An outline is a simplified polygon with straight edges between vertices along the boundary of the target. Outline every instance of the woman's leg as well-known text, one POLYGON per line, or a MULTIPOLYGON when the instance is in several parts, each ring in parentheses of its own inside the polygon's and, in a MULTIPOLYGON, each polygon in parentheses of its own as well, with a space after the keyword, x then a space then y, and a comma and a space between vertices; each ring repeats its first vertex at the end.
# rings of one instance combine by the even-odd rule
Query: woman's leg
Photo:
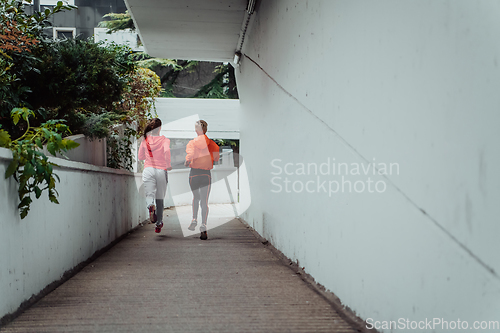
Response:
POLYGON ((161 224, 163 220, 164 200, 166 193, 168 181, 168 176, 166 170, 155 169, 156 187, 156 204, 157 224, 161 224))
POLYGON ((165 199, 156 199, 156 208, 157 220, 157 224, 161 224, 163 221, 164 200, 165 199))
MULTIPOLYGON (((211 180, 211 174, 209 170, 192 169, 190 175, 190 186, 193 193, 193 219, 196 219, 197 217, 199 206, 201 203, 202 215, 202 223, 200 227, 200 233, 201 231, 200 239, 205 240, 207 239, 207 229, 206 227, 208 215, 208 197, 210 192, 211 180)), ((195 230, 196 224, 194 220, 188 228, 190 230, 195 230)))
POLYGON ((190 183, 190 187, 192 191, 193 195, 192 207, 193 213, 193 220, 197 220, 198 213, 200 202, 200 201, 199 180, 196 178, 199 178, 199 176, 191 176, 189 179, 190 183))
POLYGON ((204 176, 200 176, 200 182, 202 187, 199 189, 200 195, 200 201, 202 213, 202 226, 206 227, 209 210, 208 205, 208 200, 210 191, 211 183, 211 176, 209 175, 202 175, 204 176))
POLYGON ((156 179, 155 175, 154 168, 149 168, 149 167, 144 169, 142 176, 144 190, 146 198, 146 203, 148 208, 152 205, 156 204, 155 203, 156 195, 156 179))

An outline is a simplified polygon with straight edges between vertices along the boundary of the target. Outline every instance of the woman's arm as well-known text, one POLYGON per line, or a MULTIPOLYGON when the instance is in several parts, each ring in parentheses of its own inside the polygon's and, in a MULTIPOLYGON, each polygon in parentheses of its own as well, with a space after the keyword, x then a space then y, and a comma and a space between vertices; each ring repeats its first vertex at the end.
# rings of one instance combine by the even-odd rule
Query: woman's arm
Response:
POLYGON ((165 156, 167 167, 167 171, 168 171, 172 170, 171 163, 171 156, 170 145, 170 141, 167 137, 166 140, 164 147, 165 156))
POLYGON ((144 160, 146 159, 146 155, 145 153, 146 147, 145 140, 143 139, 140 145, 138 153, 138 159, 140 160, 144 160))
POLYGON ((187 144, 186 148, 186 152, 187 154, 185 160, 185 166, 189 166, 192 161, 194 157, 194 140, 192 140, 187 144))

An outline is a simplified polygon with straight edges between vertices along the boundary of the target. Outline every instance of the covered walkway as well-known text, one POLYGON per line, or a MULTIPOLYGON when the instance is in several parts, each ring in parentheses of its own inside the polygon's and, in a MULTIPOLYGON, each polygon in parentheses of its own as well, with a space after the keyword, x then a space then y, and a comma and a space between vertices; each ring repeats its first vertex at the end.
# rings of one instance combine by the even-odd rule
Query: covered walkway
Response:
MULTIPOLYGON (((197 235, 184 238, 179 225, 182 215, 190 215, 190 206, 183 206, 165 211, 166 222, 162 234, 155 234, 153 224, 147 224, 138 228, 70 279, 4 327, 0 328, 0 332, 357 332, 351 321, 341 314, 290 266, 280 258, 237 218, 209 231, 209 240, 201 241, 197 235)), ((211 205, 211 216, 215 219, 221 219, 229 205, 211 205)))

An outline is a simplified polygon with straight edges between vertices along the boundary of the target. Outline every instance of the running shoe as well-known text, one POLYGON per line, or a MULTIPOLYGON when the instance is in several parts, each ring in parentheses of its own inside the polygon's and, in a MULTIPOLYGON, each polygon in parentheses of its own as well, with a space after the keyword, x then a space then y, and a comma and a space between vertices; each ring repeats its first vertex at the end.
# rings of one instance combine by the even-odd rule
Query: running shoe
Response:
POLYGON ((193 219, 189 227, 188 228, 189 230, 194 231, 197 225, 197 220, 195 219, 193 219))
POLYGON ((206 225, 204 224, 203 223, 200 227, 200 233, 201 231, 200 239, 202 240, 206 240, 208 238, 206 225))
POLYGON ((162 222, 158 223, 160 224, 156 223, 155 232, 156 233, 160 233, 163 226, 163 223, 162 222))
POLYGON ((152 223, 156 223, 157 221, 156 209, 155 205, 151 205, 147 208, 149 209, 150 221, 152 223))

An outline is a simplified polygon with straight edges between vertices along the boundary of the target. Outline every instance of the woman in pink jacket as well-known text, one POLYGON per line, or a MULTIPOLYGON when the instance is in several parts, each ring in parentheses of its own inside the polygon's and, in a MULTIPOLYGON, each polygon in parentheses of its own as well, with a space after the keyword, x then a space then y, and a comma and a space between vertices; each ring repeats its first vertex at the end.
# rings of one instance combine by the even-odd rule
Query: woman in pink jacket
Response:
POLYGON ((139 160, 145 160, 144 169, 142 177, 143 181, 145 194, 151 222, 156 224, 155 232, 160 233, 163 226, 163 220, 164 198, 166 194, 168 179, 167 171, 172 170, 171 163, 170 144, 170 140, 164 136, 160 136, 160 132, 162 123, 160 119, 154 117, 147 125, 144 131, 144 139, 141 143, 138 154, 139 160))

